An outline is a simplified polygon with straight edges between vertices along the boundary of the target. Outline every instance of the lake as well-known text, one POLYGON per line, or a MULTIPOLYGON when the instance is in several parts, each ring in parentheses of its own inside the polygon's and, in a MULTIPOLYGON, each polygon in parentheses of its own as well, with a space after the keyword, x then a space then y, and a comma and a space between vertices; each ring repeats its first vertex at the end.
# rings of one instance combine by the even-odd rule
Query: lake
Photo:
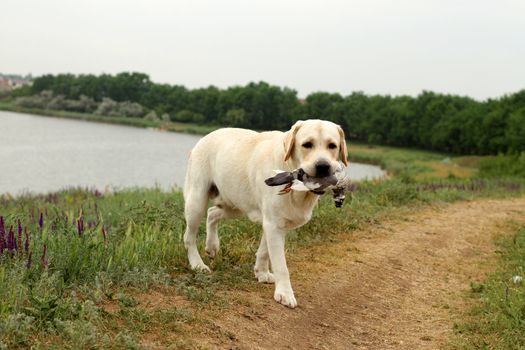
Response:
MULTIPOLYGON (((71 186, 94 187, 101 190, 135 187, 158 187, 165 189, 182 186, 189 152, 201 136, 116 125, 47 117, 0 111, 0 194, 7 192, 16 195, 26 192, 43 193, 60 190, 71 186)), ((348 169, 352 180, 372 179, 384 176, 384 172, 379 167, 365 164, 351 163, 348 169)))

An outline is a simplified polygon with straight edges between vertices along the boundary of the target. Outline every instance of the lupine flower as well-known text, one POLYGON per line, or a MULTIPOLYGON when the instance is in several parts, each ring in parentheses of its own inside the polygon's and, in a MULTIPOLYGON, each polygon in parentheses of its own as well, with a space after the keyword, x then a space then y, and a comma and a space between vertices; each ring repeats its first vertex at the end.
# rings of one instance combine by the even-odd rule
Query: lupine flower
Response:
POLYGON ((4 253, 3 252, 7 247, 7 245, 5 235, 5 231, 4 220, 3 216, 0 216, 0 254, 4 253))
POLYGON ((12 252, 13 251, 17 249, 16 244, 15 236, 14 234, 13 227, 11 224, 10 228, 7 241, 7 246, 8 250, 12 252))
POLYGON ((26 263, 26 268, 29 269, 32 265, 32 252, 30 252, 28 258, 28 259, 26 263))
POLYGON ((84 229, 84 223, 82 215, 77 221, 77 227, 78 235, 81 236, 83 235, 84 229))
POLYGON ((29 235, 27 231, 27 227, 25 227, 24 230, 25 238, 25 242, 24 247, 25 253, 28 253, 29 249, 30 241, 29 235))
POLYGON ((44 244, 43 251, 43 253, 41 257, 41 262, 43 267, 46 268, 49 266, 49 263, 46 256, 47 254, 47 246, 48 245, 44 244))
POLYGON ((21 251, 22 247, 22 227, 20 219, 18 219, 18 234, 17 245, 20 251, 21 251))
POLYGON ((38 224, 41 230, 43 229, 44 222, 43 218, 43 214, 41 211, 39 218, 38 224))

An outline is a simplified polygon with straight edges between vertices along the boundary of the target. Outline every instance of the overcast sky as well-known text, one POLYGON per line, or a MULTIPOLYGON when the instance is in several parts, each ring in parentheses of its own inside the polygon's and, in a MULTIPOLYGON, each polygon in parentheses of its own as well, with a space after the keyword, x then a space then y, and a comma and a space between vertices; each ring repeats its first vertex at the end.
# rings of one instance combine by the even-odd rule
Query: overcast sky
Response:
POLYGON ((117 73, 123 71, 139 71, 149 74, 153 81, 197 87, 212 85, 223 87, 261 80, 298 90, 300 96, 319 90, 348 94, 354 91, 385 94, 418 94, 422 89, 473 96, 479 100, 525 89, 525 0, 361 0, 288 1, 284 0, 191 0, 186 1, 166 0, 1 0, 0 5, 0 72, 40 75, 46 73, 117 73))

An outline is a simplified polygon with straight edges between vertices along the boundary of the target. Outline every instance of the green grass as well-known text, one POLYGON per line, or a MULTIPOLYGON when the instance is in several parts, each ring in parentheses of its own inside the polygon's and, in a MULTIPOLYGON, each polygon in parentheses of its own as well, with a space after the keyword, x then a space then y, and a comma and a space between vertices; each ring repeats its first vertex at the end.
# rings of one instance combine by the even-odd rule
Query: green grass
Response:
POLYGON ((431 151, 383 146, 365 145, 349 141, 349 155, 350 161, 379 165, 389 173, 395 176, 419 180, 441 178, 450 176, 463 178, 473 176, 477 167, 477 162, 467 162, 465 157, 459 157, 431 151))
POLYGON ((44 116, 48 116, 60 118, 82 120, 103 123, 124 125, 136 127, 149 128, 159 128, 167 131, 180 132, 194 134, 206 134, 218 128, 218 126, 209 126, 185 123, 158 121, 154 121, 136 117, 124 117, 104 116, 92 114, 75 112, 43 109, 27 108, 16 106, 11 103, 5 102, 0 102, 0 110, 23 113, 34 114, 44 116))
POLYGON ((500 155, 492 157, 487 157, 479 162, 479 172, 481 176, 495 178, 525 178, 525 151, 520 154, 510 155, 500 155))
POLYGON ((466 321, 455 325, 457 338, 454 343, 454 347, 466 349, 525 349, 525 280, 513 282, 513 276, 519 276, 525 279, 525 227, 520 227, 515 234, 501 238, 498 243, 501 255, 500 262, 496 272, 490 274, 482 284, 472 284, 470 292, 468 296, 474 305, 464 317, 466 321))
MULTIPOLYGON (((153 324, 163 324, 166 334, 178 334, 183 342, 192 338, 185 333, 185 325, 206 324, 207 320, 196 317, 176 321, 192 310, 227 307, 232 301, 223 293, 229 289, 250 288, 256 286, 252 274, 254 256, 260 237, 261 227, 245 219, 225 221, 221 225, 221 253, 211 264, 214 272, 210 274, 193 273, 189 270, 182 238, 184 223, 182 215, 183 201, 181 193, 136 189, 106 194, 83 190, 70 190, 48 195, 25 195, 14 199, 5 194, 0 201, 0 215, 4 216, 7 231, 12 224, 16 233, 18 219, 30 235, 31 268, 27 268, 29 253, 4 253, 0 259, 0 348, 112 348, 116 349, 134 347, 153 324), (144 310, 132 294, 165 286, 191 303, 190 309, 176 309, 171 316, 160 310, 144 310), (118 311, 108 313, 101 305, 108 302, 118 303, 118 311), (84 219, 85 230, 79 235, 76 219, 84 219), (41 212, 44 220, 42 228, 37 223, 41 212), (166 318, 174 318, 173 324, 163 323, 166 318), (47 248, 46 256, 42 257, 45 244, 47 248), (42 260, 48 260, 47 268, 42 260)), ((523 190, 495 180, 474 183, 470 180, 444 180, 439 183, 407 183, 394 178, 377 184, 361 183, 344 207, 338 211, 330 198, 324 198, 309 224, 289 234, 287 243, 290 250, 324 241, 341 234, 351 235, 353 230, 401 208, 412 207, 432 202, 461 200, 484 196, 505 196, 522 194, 523 190)), ((205 229, 204 219, 200 229, 200 247, 202 252, 205 229)))

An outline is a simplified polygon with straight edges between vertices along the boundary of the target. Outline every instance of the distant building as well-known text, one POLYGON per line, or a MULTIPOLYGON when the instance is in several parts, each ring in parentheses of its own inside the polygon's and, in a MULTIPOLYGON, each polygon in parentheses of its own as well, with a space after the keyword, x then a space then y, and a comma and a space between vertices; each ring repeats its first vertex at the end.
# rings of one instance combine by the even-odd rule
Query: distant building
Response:
POLYGON ((25 86, 32 86, 32 76, 28 75, 24 77, 20 75, 10 74, 4 74, 0 73, 0 91, 8 91, 19 88, 25 86))

